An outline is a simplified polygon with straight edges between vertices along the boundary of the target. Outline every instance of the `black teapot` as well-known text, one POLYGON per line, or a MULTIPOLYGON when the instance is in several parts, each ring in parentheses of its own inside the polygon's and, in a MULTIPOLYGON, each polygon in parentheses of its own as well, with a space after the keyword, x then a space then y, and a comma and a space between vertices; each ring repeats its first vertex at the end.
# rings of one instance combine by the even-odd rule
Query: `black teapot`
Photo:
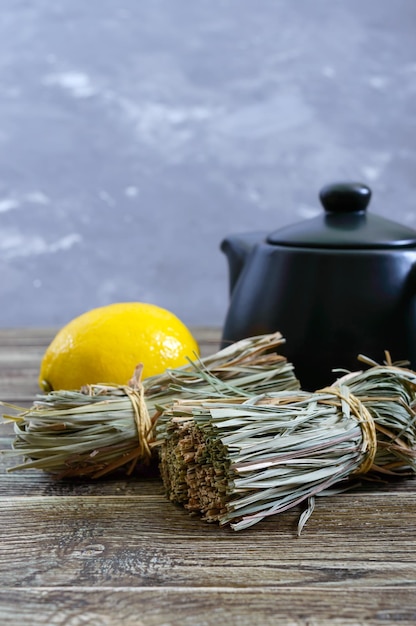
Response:
POLYGON ((261 232, 225 237, 220 248, 228 256, 231 298, 223 330, 222 346, 245 337, 278 331, 286 338, 285 355, 294 364, 296 373, 304 390, 315 390, 333 382, 339 374, 334 373, 334 369, 358 370, 362 367, 357 359, 359 353, 381 363, 387 350, 394 361, 408 361, 410 367, 416 368, 416 231, 366 211, 371 195, 370 187, 360 183, 340 183, 326 186, 319 192, 324 211, 320 216, 268 233, 261 232))

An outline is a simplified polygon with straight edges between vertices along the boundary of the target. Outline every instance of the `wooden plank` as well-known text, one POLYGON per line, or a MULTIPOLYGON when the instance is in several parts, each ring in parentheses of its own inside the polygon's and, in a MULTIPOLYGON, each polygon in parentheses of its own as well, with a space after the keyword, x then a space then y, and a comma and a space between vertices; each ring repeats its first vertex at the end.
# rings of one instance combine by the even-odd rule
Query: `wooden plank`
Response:
POLYGON ((20 346, 46 346, 52 339, 59 328, 35 328, 26 327, 24 328, 16 327, 14 328, 0 328, 0 346, 8 346, 14 349, 20 346))
MULTIPOLYGON (((0 373, 4 374, 10 369, 14 370, 18 367, 31 367, 38 368, 44 353, 48 345, 55 335, 55 330, 27 329, 12 329, 11 331, 0 329, 0 373)), ((220 347, 220 329, 199 327, 193 327, 191 330, 200 346, 201 352, 204 356, 216 352, 220 347)))
MULTIPOLYGON (((8 347, 14 350, 20 347, 34 347, 45 348, 53 338, 59 329, 60 328, 54 327, 49 328, 0 328, 0 347, 8 347)), ((191 326, 190 329, 197 341, 204 345, 215 345, 217 350, 220 341, 221 331, 220 327, 191 326)))
POLYGON ((9 368, 0 372, 0 401, 14 403, 19 405, 23 402, 27 404, 33 402, 36 394, 40 392, 38 385, 39 363, 34 366, 29 368, 25 367, 19 367, 9 368))
POLYGON ((96 480, 92 479, 56 479, 50 475, 40 470, 23 470, 8 472, 7 469, 22 461, 21 457, 10 457, 7 453, 11 447, 11 439, 0 439, 0 450, 4 451, 0 456, 0 496, 11 496, 15 497, 32 496, 69 496, 92 495, 112 495, 116 496, 149 494, 163 495, 164 491, 157 467, 157 461, 153 461, 149 468, 144 468, 133 476, 127 476, 121 472, 113 475, 96 480))
MULTIPOLYGON (((158 478, 159 474, 156 460, 155 459, 147 469, 142 468, 132 476, 126 477, 122 472, 98 480, 88 479, 76 480, 72 479, 62 480, 56 480, 47 473, 36 470, 21 470, 8 473, 8 469, 23 461, 19 455, 15 456, 10 454, 13 440, 13 427, 11 423, 1 424, 0 433, 0 496, 10 494, 14 496, 57 495, 82 495, 99 493, 116 495, 120 493, 131 494, 141 493, 147 481, 158 478)), ((390 493, 398 493, 403 494, 416 493, 416 476, 407 478, 387 481, 367 481, 363 479, 361 487, 344 495, 354 497, 356 493, 369 493, 385 497, 390 493)))
MULTIPOLYGON (((416 482, 413 478, 379 485, 365 483, 360 489, 317 501, 316 509, 300 538, 295 535, 299 509, 268 519, 249 530, 240 533, 203 522, 167 500, 155 466, 144 476, 116 476, 102 480, 58 481, 39 471, 5 472, 14 460, 0 455, 0 623, 5 626, 49 626, 53 624, 130 625, 160 626, 236 624, 246 626, 258 623, 312 626, 375 624, 379 625, 416 624, 416 482)), ((55 329, 0 329, 0 399, 29 406, 37 392, 37 374, 43 352, 54 335, 55 329)), ((215 352, 219 346, 220 329, 193 329, 203 355, 215 352)), ((12 440, 12 424, 6 424, 0 430, 0 448, 9 448, 12 440)))
MULTIPOLYGON (((142 473, 128 477, 121 473, 97 480, 89 479, 55 479, 48 474, 38 470, 26 470, 11 472, 7 472, 5 467, 17 464, 10 459, 3 461, 0 471, 0 497, 10 495, 14 497, 35 496, 47 495, 51 496, 106 495, 131 495, 140 494, 149 491, 159 493, 163 492, 157 469, 149 469, 147 473, 142 473)), ((407 480, 399 483, 389 483, 381 487, 365 488, 346 494, 345 498, 357 495, 379 496, 381 498, 388 498, 390 494, 402 494, 404 509, 408 495, 416 494, 415 480, 407 480)), ((356 514, 352 507, 351 515, 356 514)), ((4 451, 7 446, 1 446, 4 451)))
MULTIPOLYGON (((0 329, 0 400, 28 407, 39 392, 38 379, 40 363, 47 346, 54 336, 57 329, 0 329)), ((220 328, 193 327, 191 330, 199 343, 202 357, 217 352, 220 346, 220 328)))
POLYGON ((130 585, 256 587, 309 585, 323 589, 335 585, 355 586, 364 585, 375 589, 393 585, 416 586, 416 494, 390 494, 389 498, 364 495, 346 498, 342 496, 319 500, 317 509, 300 538, 295 535, 299 511, 291 511, 262 522, 252 529, 241 532, 208 524, 172 504, 163 496, 146 493, 140 496, 98 496, 0 498, 0 576, 1 586, 100 586, 117 587, 130 585))
POLYGON ((273 588, 262 590, 249 588, 234 589, 191 587, 184 589, 176 586, 172 588, 145 588, 137 587, 112 589, 104 588, 38 588, 10 589, 6 588, 0 589, 0 612, 2 626, 50 626, 55 625, 78 626, 85 624, 92 626, 186 626, 251 626, 258 624, 265 626, 362 626, 414 625, 416 621, 416 601, 413 589, 403 586, 386 588, 382 592, 356 586, 345 588, 326 589, 324 594, 316 589, 305 586, 294 588, 273 588))

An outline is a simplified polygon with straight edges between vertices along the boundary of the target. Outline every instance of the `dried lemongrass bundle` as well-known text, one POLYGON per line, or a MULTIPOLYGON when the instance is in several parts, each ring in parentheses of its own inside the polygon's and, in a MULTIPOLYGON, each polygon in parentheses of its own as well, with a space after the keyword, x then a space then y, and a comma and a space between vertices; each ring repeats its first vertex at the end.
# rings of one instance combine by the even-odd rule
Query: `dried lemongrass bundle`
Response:
POLYGON ((394 476, 410 475, 416 472, 416 414, 415 410, 416 390, 416 372, 392 364, 387 352, 387 365, 379 365, 365 357, 360 355, 359 360, 372 366, 366 371, 348 374, 336 382, 335 386, 347 384, 350 392, 362 402, 369 411, 374 421, 377 435, 377 447, 371 472, 394 476))
POLYGON ((416 373, 401 368, 380 366, 363 373, 351 374, 333 386, 315 393, 303 392, 276 392, 249 399, 231 399, 227 402, 180 400, 167 411, 170 417, 166 432, 167 436, 161 448, 161 473, 169 498, 208 520, 230 525, 236 530, 244 529, 268 516, 282 512, 303 503, 308 504, 299 521, 299 533, 313 510, 315 496, 323 495, 355 476, 375 472, 399 475, 416 472, 416 436, 415 413, 411 406, 415 399, 416 373))
POLYGON ((242 340, 206 358, 141 381, 141 367, 137 371, 129 386, 93 385, 78 391, 60 390, 39 396, 30 409, 13 408, 17 414, 3 417, 14 422, 15 438, 11 454, 23 455, 24 461, 9 471, 38 467, 59 477, 89 476, 97 478, 121 468, 131 473, 136 465, 148 462, 155 444, 155 429, 157 424, 159 436, 163 429, 163 409, 179 397, 201 398, 208 395, 219 398, 238 396, 248 397, 273 389, 295 389, 299 387, 293 367, 278 351, 285 341, 279 332, 242 340))

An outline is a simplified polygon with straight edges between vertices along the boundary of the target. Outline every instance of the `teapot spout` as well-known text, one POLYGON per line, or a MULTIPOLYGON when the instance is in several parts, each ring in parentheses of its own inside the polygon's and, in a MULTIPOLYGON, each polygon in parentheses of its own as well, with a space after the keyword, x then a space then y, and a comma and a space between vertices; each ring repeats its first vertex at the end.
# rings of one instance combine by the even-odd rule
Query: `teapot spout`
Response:
POLYGON ((250 253, 255 246, 267 236, 267 233, 263 232, 257 232, 241 235, 231 235, 225 238, 221 243, 220 249, 226 256, 228 260, 229 270, 229 290, 231 295, 237 282, 243 268, 250 253))

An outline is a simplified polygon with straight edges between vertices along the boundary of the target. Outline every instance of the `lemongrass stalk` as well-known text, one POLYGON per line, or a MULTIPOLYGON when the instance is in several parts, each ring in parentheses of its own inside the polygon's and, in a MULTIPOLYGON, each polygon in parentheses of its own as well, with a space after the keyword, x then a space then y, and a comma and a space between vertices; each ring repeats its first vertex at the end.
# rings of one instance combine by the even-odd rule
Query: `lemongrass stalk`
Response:
POLYGON ((14 423, 15 439, 10 454, 23 456, 23 462, 12 467, 9 471, 33 468, 42 469, 59 477, 78 476, 99 477, 123 468, 129 475, 137 465, 148 462, 156 444, 156 435, 162 438, 164 429, 163 410, 180 397, 202 398, 208 395, 218 398, 241 396, 248 397, 270 390, 299 388, 293 366, 278 352, 285 341, 280 332, 266 335, 245 339, 203 359, 192 361, 187 365, 141 381, 140 366, 128 386, 92 385, 78 391, 60 390, 37 396, 31 408, 25 409, 3 404, 14 412, 3 416, 14 423))
POLYGON ((329 388, 314 393, 302 392, 280 392, 264 394, 256 398, 235 398, 226 402, 181 400, 165 412, 169 420, 166 430, 166 438, 161 448, 161 473, 169 498, 207 520, 231 525, 235 530, 245 529, 265 518, 306 503, 308 507, 299 520, 299 533, 312 512, 315 497, 339 488, 357 475, 378 473, 400 476, 416 472, 416 432, 414 407, 416 383, 416 373, 401 368, 377 366, 367 371, 350 374, 329 388))
MULTIPOLYGON (((412 475, 416 470, 416 414, 415 410, 416 384, 416 374, 413 370, 393 365, 388 357, 386 365, 373 365, 369 370, 348 374, 333 385, 347 384, 351 392, 367 407, 375 422, 375 427, 377 431, 377 448, 372 470, 387 475, 412 475)), ((361 355, 361 360, 367 363, 373 363, 361 355)))

